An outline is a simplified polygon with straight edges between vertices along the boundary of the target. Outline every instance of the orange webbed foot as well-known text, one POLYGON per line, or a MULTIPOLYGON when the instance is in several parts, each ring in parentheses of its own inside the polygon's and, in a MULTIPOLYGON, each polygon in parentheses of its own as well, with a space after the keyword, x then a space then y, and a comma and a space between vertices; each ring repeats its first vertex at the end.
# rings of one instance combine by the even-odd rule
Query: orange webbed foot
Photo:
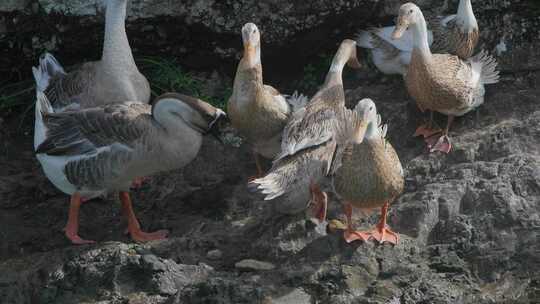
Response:
POLYGON ((450 139, 447 135, 443 135, 437 139, 437 141, 428 142, 428 146, 430 153, 432 153, 436 151, 440 151, 444 153, 449 153, 451 149, 452 145, 451 144, 450 139))
POLYGON ((166 230, 159 230, 154 232, 148 233, 144 232, 137 228, 138 229, 130 229, 129 233, 130 233, 131 238, 135 241, 140 242, 146 242, 156 240, 162 240, 167 238, 170 231, 166 230))
POLYGON ((347 243, 350 243, 357 240, 361 240, 365 242, 367 242, 372 236, 370 232, 359 231, 355 231, 351 229, 346 229, 344 232, 344 238, 347 243))
POLYGON ((70 227, 69 226, 64 229, 66 237, 70 240, 72 244, 77 245, 92 244, 96 243, 95 241, 82 239, 78 234, 78 228, 70 227))
POLYGON ((374 229, 371 233, 371 236, 380 243, 388 242, 396 246, 399 241, 399 234, 395 232, 392 231, 389 227, 385 226, 385 227, 381 229, 379 228, 374 229))

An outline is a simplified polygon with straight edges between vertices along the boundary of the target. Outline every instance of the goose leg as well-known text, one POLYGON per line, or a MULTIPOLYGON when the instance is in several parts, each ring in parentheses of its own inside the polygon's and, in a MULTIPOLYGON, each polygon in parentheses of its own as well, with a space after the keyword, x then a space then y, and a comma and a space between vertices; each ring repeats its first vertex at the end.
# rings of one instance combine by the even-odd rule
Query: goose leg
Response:
POLYGON ((79 224, 79 212, 81 204, 85 201, 81 197, 79 193, 74 193, 71 197, 67 223, 64 229, 66 237, 74 244, 78 245, 95 243, 95 241, 82 239, 78 234, 79 224))
POLYGON ((434 142, 428 142, 428 147, 430 150, 430 152, 440 151, 445 153, 449 153, 452 147, 450 139, 448 136, 449 129, 454 119, 454 115, 448 115, 447 125, 441 136, 434 142))
POLYGON ((433 111, 430 111, 430 117, 429 122, 418 127, 415 132, 413 136, 415 137, 419 136, 423 136, 424 138, 428 138, 432 136, 441 132, 442 131, 438 128, 433 128, 433 118, 434 114, 433 111))
POLYGON ((363 240, 364 242, 368 241, 371 236, 371 232, 355 231, 352 227, 352 206, 349 202, 345 202, 344 209, 347 219, 347 227, 345 231, 344 232, 344 238, 347 243, 350 243, 356 240, 363 240))
POLYGON ((388 242, 395 245, 399 242, 399 235, 391 230, 387 225, 386 222, 389 203, 387 201, 381 209, 381 218, 375 229, 372 232, 372 237, 380 243, 388 242))
POLYGON ((149 233, 144 232, 140 230, 140 225, 135 215, 129 193, 121 191, 119 194, 122 204, 122 210, 124 215, 127 219, 128 223, 128 230, 132 239, 138 242, 144 242, 148 241, 165 239, 168 234, 168 230, 160 230, 155 232, 149 233))
POLYGON ((313 209, 314 216, 319 222, 320 223, 324 222, 326 220, 327 208, 327 201, 328 197, 326 193, 320 190, 319 186, 315 184, 310 185, 310 189, 312 197, 312 202, 314 206, 313 209))
POLYGON ((255 176, 252 176, 248 178, 248 183, 258 178, 264 177, 263 176, 264 174, 261 163, 260 162, 260 158, 259 154, 255 151, 253 151, 253 154, 255 161, 257 172, 255 176))

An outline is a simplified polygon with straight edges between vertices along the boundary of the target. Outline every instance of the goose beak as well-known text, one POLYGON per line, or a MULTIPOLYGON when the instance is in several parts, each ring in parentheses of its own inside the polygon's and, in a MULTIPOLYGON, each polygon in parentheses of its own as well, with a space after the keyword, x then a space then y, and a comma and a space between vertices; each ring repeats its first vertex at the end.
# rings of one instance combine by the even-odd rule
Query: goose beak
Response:
POLYGON ((215 114, 214 119, 209 125, 209 129, 206 134, 210 134, 222 144, 224 144, 224 143, 220 136, 219 127, 219 121, 224 119, 228 117, 227 116, 226 113, 222 110, 218 108, 215 114))

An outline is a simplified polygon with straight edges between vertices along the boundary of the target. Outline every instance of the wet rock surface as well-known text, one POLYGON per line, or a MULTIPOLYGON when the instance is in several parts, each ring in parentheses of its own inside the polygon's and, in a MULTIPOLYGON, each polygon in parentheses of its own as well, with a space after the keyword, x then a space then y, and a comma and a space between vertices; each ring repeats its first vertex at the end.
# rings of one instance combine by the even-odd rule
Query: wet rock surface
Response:
MULTIPOLYGON (((540 83, 537 15, 530 1, 474 1, 482 32, 482 45, 497 54, 504 73, 500 83, 487 88, 486 102, 478 110, 456 120, 450 134, 454 146, 450 155, 427 154, 422 141, 410 136, 425 117, 419 113, 399 78, 383 77, 367 69, 357 72, 346 71, 347 100, 350 107, 363 97, 373 98, 383 119, 389 125, 388 136, 400 156, 406 172, 405 192, 391 206, 389 225, 402 236, 397 246, 358 242, 346 244, 340 232, 316 224, 305 216, 306 202, 300 201, 291 213, 288 202, 266 202, 246 189, 246 179, 256 171, 248 146, 222 145, 208 137, 197 159, 183 170, 157 175, 132 195, 136 212, 145 230, 170 229, 169 240, 136 245, 123 234, 126 224, 121 218, 117 197, 87 201, 81 209, 81 237, 97 240, 97 245, 71 246, 61 232, 67 218, 68 197, 56 190, 43 175, 32 153, 32 124, 21 124, 18 118, 0 118, 0 303, 385 303, 500 303, 540 303, 540 83), (234 265, 246 260, 267 263, 275 268, 239 268, 234 265)), ((57 36, 54 47, 69 62, 95 58, 102 32, 100 9, 88 4, 87 13, 64 14, 47 6, 52 1, 28 1, 3 3, 0 30, 2 50, 2 73, 27 69, 53 34, 57 36), (45 38, 13 40, 14 30, 45 38), (36 30, 36 13, 50 26, 36 30), (82 30, 89 34, 75 42, 75 34, 82 30), (14 11, 5 8, 9 4, 17 3, 14 11), (16 54, 27 59, 14 61, 16 54), (4 48, 4 43, 13 43, 14 47, 4 48), (8 33, 1 32, 4 23, 8 33)), ((143 33, 147 40, 130 34, 136 54, 152 54, 154 48, 174 55, 191 54, 202 38, 214 41, 201 51, 214 54, 217 44, 223 49, 240 47, 238 31, 243 19, 218 31, 208 24, 219 21, 193 18, 191 27, 182 29, 177 21, 187 17, 156 17, 162 7, 149 5, 160 1, 132 1, 127 33, 143 33), (177 29, 169 31, 171 22, 177 29)), ((338 1, 331 5, 342 5, 353 15, 372 5, 377 13, 366 19, 346 21, 366 25, 388 24, 400 1, 338 1), (355 10, 353 3, 368 3, 355 10)), ((258 17, 268 39, 265 58, 282 55, 279 27, 287 24, 258 17)), ((367 216, 355 214, 355 226, 367 229, 378 221, 378 213, 367 216)), ((448 1, 446 10, 427 0, 417 2, 436 13, 454 11, 457 1, 448 1)), ((329 219, 343 219, 340 202, 330 194, 329 219)), ((269 63, 270 78, 279 79, 276 70, 291 68, 283 61, 278 66, 269 63)), ((204 6, 205 1, 180 2, 191 11, 204 6)), ((291 41, 308 35, 309 29, 293 30, 291 41)), ((346 30, 336 33, 330 28, 329 42, 341 40, 346 30)), ((212 5, 216 14, 230 2, 212 5)), ((436 115, 437 122, 443 127, 446 118, 436 115)), ((87 3, 65 0, 62 5, 87 3)), ((298 11, 294 1, 290 12, 298 11)))

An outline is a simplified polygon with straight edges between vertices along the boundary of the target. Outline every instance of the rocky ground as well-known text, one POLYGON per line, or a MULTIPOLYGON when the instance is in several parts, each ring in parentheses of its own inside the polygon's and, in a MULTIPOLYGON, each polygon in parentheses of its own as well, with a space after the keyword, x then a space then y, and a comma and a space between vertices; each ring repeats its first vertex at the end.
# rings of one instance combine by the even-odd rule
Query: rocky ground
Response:
MULTIPOLYGON (((363 97, 373 98, 383 118, 389 125, 389 139, 396 149, 406 170, 406 190, 391 208, 389 225, 402 236, 397 246, 358 242, 346 245, 339 231, 330 231, 323 225, 316 225, 302 212, 284 215, 288 205, 279 201, 270 203, 247 191, 246 180, 254 171, 254 164, 247 146, 229 139, 224 146, 211 138, 206 139, 198 159, 183 170, 155 176, 133 195, 136 211, 145 230, 170 229, 169 240, 144 244, 133 243, 123 233, 125 227, 116 197, 86 202, 81 211, 81 236, 98 241, 95 245, 71 246, 61 232, 67 217, 68 197, 56 190, 46 179, 32 153, 32 110, 0 117, 0 303, 266 303, 381 303, 386 304, 411 303, 540 303, 540 65, 538 19, 531 1, 494 2, 480 0, 472 3, 481 13, 482 45, 498 56, 504 74, 500 83, 488 87, 485 104, 474 112, 456 120, 451 133, 455 149, 449 155, 427 154, 421 140, 410 137, 422 119, 399 78, 380 76, 367 67, 357 72, 347 71, 347 98, 350 106, 363 97)), ((51 3, 77 5, 85 2, 67 0, 58 2, 26 0, 2 2, 13 7, 0 19, 0 35, 11 37, 15 20, 27 20, 21 31, 33 31, 35 14, 21 12, 39 3, 45 14, 52 14, 51 3)), ((81 44, 87 51, 66 48, 80 27, 67 28, 56 47, 68 62, 80 60, 74 53, 81 51, 81 57, 98 47, 99 28, 95 28, 96 17, 59 16, 60 24, 84 24, 93 38, 81 44)), ((10 60, 9 70, 1 69, 3 76, 15 71, 25 72, 42 48, 29 46, 26 41, 13 39, 12 48, 1 48, 10 60), (16 51, 24 55, 25 60, 13 60, 16 51)), ((371 25, 391 19, 388 15, 399 1, 334 1, 347 13, 359 12, 346 6, 374 4, 379 17, 358 22, 371 25)), ((277 58, 284 50, 275 39, 290 19, 267 19, 255 16, 269 35, 268 59, 277 58)), ((215 33, 217 26, 193 17, 189 35, 215 33)), ((236 23, 222 27, 220 45, 227 46, 226 40, 234 36, 234 48, 240 47, 235 32, 243 21, 234 19, 236 23)), ((291 37, 315 37, 318 42, 322 22, 304 29, 295 29, 291 37)), ((287 87, 277 71, 288 68, 286 63, 269 64, 268 80, 287 87)), ((128 31, 137 32, 146 20, 156 28, 156 17, 144 16, 130 21, 128 31)), ((367 216, 356 214, 356 226, 367 228, 378 221, 378 214, 367 216)), ((340 202, 331 196, 329 219, 342 219, 340 202)), ((135 34, 133 46, 142 54, 149 47, 135 34)), ((203 1, 185 1, 191 12, 197 2, 204 13, 208 10, 203 1)), ((329 44, 333 47, 345 35, 332 32, 329 44)), ((44 27, 39 33, 58 32, 58 27, 44 27)), ((435 10, 434 1, 416 1, 435 10)), ((134 1, 133 7, 159 1, 134 1)), ((215 15, 227 7, 213 4, 215 15)), ((444 1, 452 10, 457 1, 444 1)), ((445 123, 445 117, 436 116, 440 125, 445 123)), ((191 36, 178 36, 179 41, 189 40, 191 36)), ((312 9, 324 11, 317 3, 312 9)), ((304 209, 302 201, 295 208, 304 209)))

